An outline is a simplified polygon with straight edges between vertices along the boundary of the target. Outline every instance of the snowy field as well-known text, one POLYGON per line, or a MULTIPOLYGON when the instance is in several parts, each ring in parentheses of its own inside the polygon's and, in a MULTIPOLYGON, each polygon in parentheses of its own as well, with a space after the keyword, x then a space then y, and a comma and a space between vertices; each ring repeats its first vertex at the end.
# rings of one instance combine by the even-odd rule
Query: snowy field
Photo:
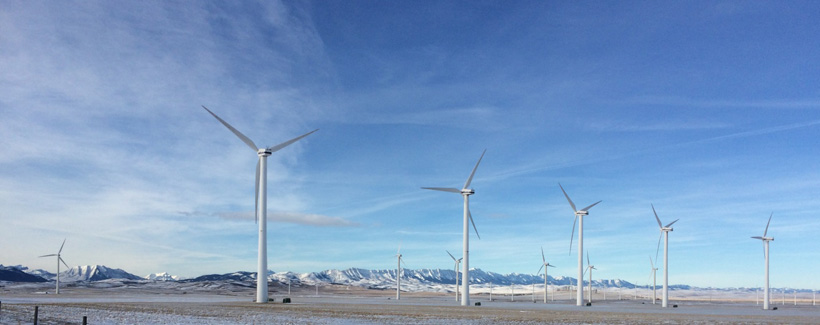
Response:
MULTIPOLYGON (((79 324, 86 315, 89 324, 361 324, 538 324, 547 323, 564 324, 587 323, 626 324, 740 324, 761 323, 820 324, 820 307, 813 305, 811 300, 798 300, 797 304, 776 302, 778 310, 764 311, 755 305, 754 294, 747 301, 721 300, 717 297, 684 297, 682 293, 670 302, 679 307, 663 309, 645 299, 636 300, 631 296, 608 293, 607 300, 596 294, 591 307, 576 307, 568 292, 557 292, 554 301, 543 304, 543 291, 533 299, 532 292, 519 288, 494 288, 492 302, 488 292, 474 293, 472 303, 480 302, 482 306, 460 307, 452 294, 429 292, 402 293, 402 300, 395 300, 395 290, 369 290, 356 287, 338 286, 321 287, 318 296, 314 287, 295 288, 290 296, 292 303, 284 304, 281 299, 287 296, 287 288, 273 287, 271 296, 276 302, 265 304, 253 304, 253 289, 245 287, 230 289, 223 286, 188 288, 184 290, 147 286, 104 288, 77 287, 61 289, 61 295, 46 294, 47 287, 39 285, 0 286, 0 324, 32 324, 35 306, 39 306, 38 319, 40 324, 79 324), (509 296, 514 289, 517 295, 509 296)), ((639 298, 647 293, 636 292, 639 298)))

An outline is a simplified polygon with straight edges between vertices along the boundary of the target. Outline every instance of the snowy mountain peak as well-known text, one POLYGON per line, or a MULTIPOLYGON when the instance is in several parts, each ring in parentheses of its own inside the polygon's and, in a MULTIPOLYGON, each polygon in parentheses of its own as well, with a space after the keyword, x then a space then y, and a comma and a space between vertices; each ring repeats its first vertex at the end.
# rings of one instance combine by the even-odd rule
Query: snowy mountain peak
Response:
POLYGON ((71 282, 80 281, 97 281, 109 279, 119 279, 140 280, 144 280, 144 278, 129 273, 121 269, 111 268, 101 265, 88 265, 84 266, 76 266, 61 273, 61 281, 71 282))
POLYGON ((153 273, 146 276, 145 275, 145 279, 156 281, 177 281, 182 279, 181 277, 168 274, 167 272, 162 272, 160 273, 153 273))

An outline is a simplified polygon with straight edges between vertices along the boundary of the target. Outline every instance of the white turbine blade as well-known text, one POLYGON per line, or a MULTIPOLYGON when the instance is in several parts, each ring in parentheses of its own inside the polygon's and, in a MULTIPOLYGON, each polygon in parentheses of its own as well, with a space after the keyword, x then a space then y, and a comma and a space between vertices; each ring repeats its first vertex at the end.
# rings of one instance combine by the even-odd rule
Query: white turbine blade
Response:
POLYGON ((469 207, 468 207, 467 211, 468 217, 470 221, 471 222, 475 232, 478 238, 479 239, 480 239, 480 235, 478 234, 477 229, 476 227, 473 219, 470 212, 469 207))
POLYGON ((58 252, 58 256, 60 254, 64 246, 66 239, 64 239, 63 243, 62 243, 60 248, 58 252))
POLYGON ((587 261, 587 265, 590 265, 591 264, 589 259, 588 250, 586 253, 587 261))
POLYGON ((542 261, 545 265, 546 263, 545 258, 543 250, 543 247, 541 247, 542 261))
POLYGON ((455 261, 457 261, 457 259, 448 251, 446 251, 451 258, 455 261))
POLYGON ((652 269, 654 269, 654 263, 651 257, 652 256, 649 256, 650 262, 652 269))
POLYGON ((763 237, 759 236, 754 236, 750 238, 757 239, 763 240, 763 237))
POLYGON ((63 265, 64 265, 68 268, 70 269, 72 267, 69 267, 65 261, 60 257, 58 257, 59 261, 63 263, 63 265))
POLYGON ((660 233, 662 234, 660 234, 656 250, 656 256, 655 260, 657 260, 658 259, 659 249, 661 241, 662 235, 663 237, 663 232, 660 233))
POLYGON ((287 141, 282 143, 275 146, 272 146, 268 148, 266 148, 272 152, 275 152, 283 148, 288 146, 293 143, 319 130, 317 129, 287 141))
POLYGON ((573 212, 577 212, 577 210, 575 205, 563 188, 559 182, 559 187, 560 187, 563 193, 571 206, 573 210, 573 212))
POLYGON ((432 187, 422 187, 422 189, 434 190, 439 191, 450 192, 455 193, 459 193, 460 195, 461 191, 459 189, 453 188, 432 187))
POLYGON ((543 263, 537 272, 536 275, 539 275, 541 271, 544 267, 543 263))
MULTIPOLYGON (((258 161, 257 164, 256 168, 255 197, 255 216, 256 224, 258 224, 259 220, 259 212, 258 214, 259 206, 259 185, 261 169, 260 161, 258 161)), ((261 156, 260 159, 261 161, 261 156)))
POLYGON ((50 254, 46 255, 38 256, 42 258, 43 257, 57 256, 57 254, 50 254))
POLYGON ((400 243, 398 246, 397 254, 400 256, 401 242, 400 243))
POLYGON ((463 188, 464 189, 468 189, 476 171, 483 157, 486 152, 486 149, 485 149, 479 159, 477 163, 472 171, 463 188))
POLYGON ((673 224, 679 220, 680 219, 676 219, 676 220, 670 223, 665 226, 667 228, 671 226, 673 224))
POLYGON ((653 205, 651 204, 654 215, 660 228, 663 228, 662 224, 655 210, 653 205))
POLYGON ((586 207, 579 211, 587 212, 585 211, 587 211, 594 206, 600 203, 601 202, 603 201, 601 200, 599 200, 599 201, 592 204, 586 207))
POLYGON ((225 126, 245 143, 255 151, 259 148, 254 144, 252 140, 251 140, 239 131, 223 120, 203 105, 201 106, 207 111, 225 126))
POLYGON ((555 266, 548 263, 546 265, 549 267, 555 267, 555 266))
POLYGON ((571 254, 572 249, 572 245, 574 237, 574 230, 576 222, 577 222, 578 216, 576 215, 574 220, 571 235, 571 240, 569 250, 569 254, 571 254))
POLYGON ((771 219, 773 215, 773 212, 772 212, 768 221, 767 224, 766 228, 765 228, 763 237, 765 237, 767 235, 767 231, 770 224, 771 219))

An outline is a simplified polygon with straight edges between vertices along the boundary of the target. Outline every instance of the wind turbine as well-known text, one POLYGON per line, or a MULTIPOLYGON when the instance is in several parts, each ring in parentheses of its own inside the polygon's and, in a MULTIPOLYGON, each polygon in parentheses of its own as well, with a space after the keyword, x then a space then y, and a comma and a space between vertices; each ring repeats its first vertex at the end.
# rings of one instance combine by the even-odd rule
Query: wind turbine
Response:
POLYGON ((458 265, 462 262, 462 258, 457 259, 448 251, 446 251, 450 257, 454 260, 455 265, 454 269, 456 278, 456 301, 460 300, 459 299, 459 278, 458 265))
POLYGON ((60 248, 56 254, 51 254, 40 256, 38 257, 47 257, 56 256, 57 258, 57 265, 56 286, 56 294, 59 294, 60 284, 60 263, 62 262, 66 267, 70 269, 70 268, 64 261, 61 257, 61 252, 64 246, 66 239, 64 239, 63 243, 62 243, 60 248))
POLYGON ((653 281, 653 304, 656 304, 656 271, 659 269, 654 266, 654 263, 651 257, 650 255, 650 257, 651 269, 653 281))
POLYGON ((400 252, 400 244, 399 246, 396 257, 397 257, 397 278, 396 276, 397 286, 396 299, 399 300, 401 299, 400 293, 401 283, 401 276, 402 270, 401 266, 404 262, 403 263, 402 255, 400 252))
POLYGON ((583 306, 583 294, 582 283, 584 270, 583 265, 583 216, 588 215, 588 210, 602 201, 596 202, 580 210, 577 210, 575 205, 563 188, 559 182, 559 186, 574 211, 575 218, 571 235, 570 252, 571 253, 572 244, 574 233, 575 223, 577 220, 579 225, 578 262, 578 287, 576 299, 576 306, 583 306))
POLYGON ((680 219, 677 219, 670 223, 665 226, 663 226, 655 210, 653 205, 651 204, 655 217, 660 229, 661 234, 660 234, 657 248, 656 249, 656 261, 659 249, 661 237, 665 238, 664 239, 664 279, 662 295, 662 307, 664 308, 668 307, 668 238, 669 232, 673 231, 672 225, 680 219))
POLYGON ((272 153, 284 148, 297 141, 317 131, 317 129, 297 137, 274 146, 258 148, 253 141, 216 115, 203 105, 202 107, 218 120, 248 146, 256 152, 259 158, 256 169, 255 212, 259 235, 258 244, 257 294, 256 299, 257 303, 268 303, 267 264, 267 195, 266 191, 267 183, 267 159, 272 153))
POLYGON ((544 278, 545 287, 544 298, 544 303, 547 303, 548 277, 547 273, 547 268, 550 267, 555 267, 547 262, 546 262, 543 250, 543 247, 541 247, 542 259, 542 264, 537 273, 538 274, 540 274, 541 269, 543 268, 545 277, 544 278))
POLYGON ((765 283, 764 298, 763 309, 768 311, 770 302, 769 273, 769 242, 775 239, 772 237, 767 237, 767 233, 773 213, 772 213, 767 223, 763 236, 754 236, 750 238, 758 239, 762 241, 764 246, 765 270, 765 283))
POLYGON ((589 272, 589 279, 588 288, 589 293, 588 302, 591 303, 592 301, 592 270, 598 270, 590 263, 588 253, 587 251, 587 263, 588 265, 586 270, 590 271, 589 272))
POLYGON ((462 292, 461 306, 468 306, 470 302, 469 299, 469 227, 468 220, 472 225, 478 238, 481 239, 471 215, 469 208, 469 196, 475 193, 475 190, 469 188, 475 173, 487 149, 485 149, 479 159, 462 189, 434 187, 421 187, 424 189, 434 190, 461 194, 464 200, 463 209, 463 259, 464 263, 463 267, 462 292))

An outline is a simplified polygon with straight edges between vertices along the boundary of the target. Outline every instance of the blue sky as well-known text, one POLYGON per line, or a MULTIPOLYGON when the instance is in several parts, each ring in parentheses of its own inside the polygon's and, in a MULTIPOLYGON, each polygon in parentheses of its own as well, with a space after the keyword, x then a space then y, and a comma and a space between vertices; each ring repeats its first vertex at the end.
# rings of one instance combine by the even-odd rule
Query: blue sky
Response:
POLYGON ((474 178, 471 208, 482 240, 471 238, 471 266, 495 272, 534 273, 540 265, 541 245, 554 268, 550 275, 576 276, 576 256, 568 254, 573 215, 559 188, 559 181, 579 207, 603 200, 585 219, 585 246, 601 277, 647 283, 659 233, 649 203, 654 204, 664 223, 679 218, 670 237, 670 283, 718 287, 763 285, 762 244, 748 237, 761 235, 771 212, 771 285, 819 289, 820 281, 811 271, 820 267, 817 140, 820 135, 820 87, 818 4, 813 2, 528 2, 266 1, 261 4, 209 2, 58 2, 2 1, 0 15, 0 263, 54 270, 53 260, 36 257, 55 252, 67 237, 63 258, 71 265, 102 264, 141 275, 165 271, 183 276, 256 270, 256 227, 253 221, 254 153, 199 106, 204 104, 260 145, 271 146, 319 127, 319 131, 269 158, 269 269, 305 272, 337 268, 393 268, 399 243, 408 268, 452 268, 445 250, 461 255, 461 198, 454 194, 420 190, 422 186, 461 187, 483 149, 488 150, 474 178))

